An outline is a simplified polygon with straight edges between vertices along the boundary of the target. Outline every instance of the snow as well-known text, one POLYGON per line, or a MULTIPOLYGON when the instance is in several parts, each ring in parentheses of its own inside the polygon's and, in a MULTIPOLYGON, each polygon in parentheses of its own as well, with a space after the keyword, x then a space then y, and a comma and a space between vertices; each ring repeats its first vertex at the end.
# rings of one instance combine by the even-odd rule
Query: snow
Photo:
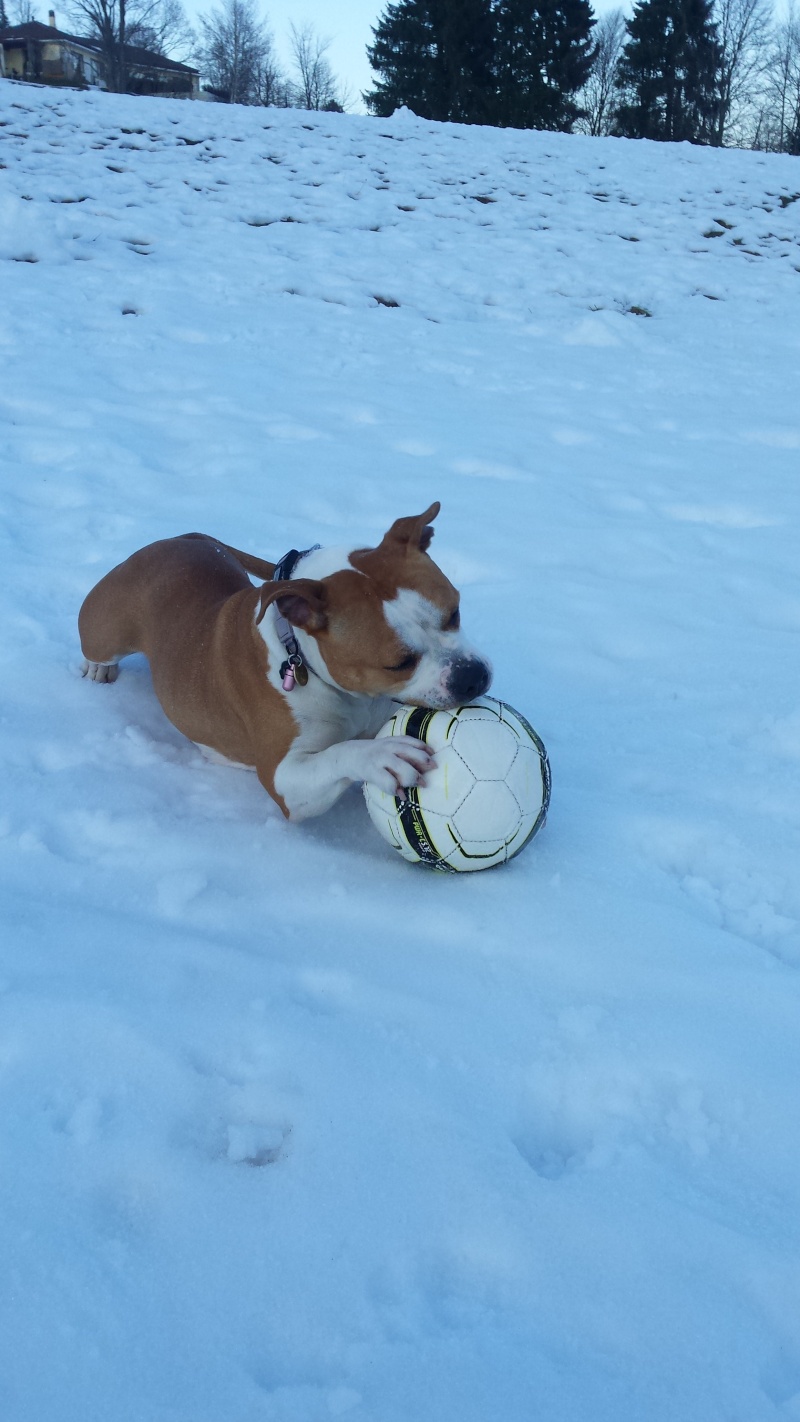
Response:
POLYGON ((800 1165, 797 1139, 800 797, 798 525, 800 518, 800 166, 790 157, 427 124, 406 113, 384 120, 61 93, 0 83, 0 298, 2 469, 0 1108, 0 1413, 6 1422, 358 1422, 783 1422, 800 1418, 800 1165), (463 592, 464 631, 495 663, 494 691, 530 717, 551 753, 554 795, 547 829, 507 869, 448 878, 402 863, 373 831, 357 790, 319 820, 287 826, 251 774, 209 763, 164 720, 140 657, 109 687, 81 681, 75 617, 83 596, 104 571, 150 540, 196 528, 273 559, 292 546, 363 544, 440 497, 434 554, 463 592))

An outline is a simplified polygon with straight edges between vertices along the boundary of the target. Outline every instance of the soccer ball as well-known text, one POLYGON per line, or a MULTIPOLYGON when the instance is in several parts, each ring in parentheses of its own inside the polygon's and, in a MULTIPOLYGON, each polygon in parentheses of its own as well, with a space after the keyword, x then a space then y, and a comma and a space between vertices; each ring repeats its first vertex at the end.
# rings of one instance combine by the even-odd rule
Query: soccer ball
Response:
POLYGON ((378 736, 409 735, 425 742, 435 751, 437 769, 428 773, 425 787, 413 787, 393 795, 365 782, 363 789, 370 817, 381 835, 409 862, 422 862, 438 870, 465 872, 492 867, 513 858, 528 844, 545 821, 550 795, 550 768, 544 744, 525 718, 504 702, 485 696, 452 712, 402 706, 383 727, 378 736))

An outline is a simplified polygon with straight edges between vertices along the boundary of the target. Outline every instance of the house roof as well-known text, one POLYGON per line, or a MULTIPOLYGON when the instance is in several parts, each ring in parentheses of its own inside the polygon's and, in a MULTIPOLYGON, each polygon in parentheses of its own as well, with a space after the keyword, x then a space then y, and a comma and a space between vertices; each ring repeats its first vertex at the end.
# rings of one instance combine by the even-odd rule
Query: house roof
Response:
MULTIPOLYGON (((4 46, 21 41, 55 42, 59 41, 71 44, 93 54, 101 54, 101 42, 93 37, 81 37, 65 33, 50 25, 34 20, 0 29, 0 41, 4 46)), ((195 74, 200 72, 189 66, 135 45, 125 45, 125 55, 128 63, 149 68, 195 74)))
MULTIPOLYGON (((68 35, 48 24, 33 20, 28 22, 8 26, 0 30, 0 39, 4 43, 17 40, 66 40, 81 43, 75 36, 68 35)), ((91 48, 95 47, 93 41, 88 41, 86 47, 91 48)))
POLYGON ((198 74, 199 72, 196 68, 160 55, 139 46, 131 45, 125 45, 125 51, 126 57, 131 63, 149 67, 172 70, 190 74, 198 74))

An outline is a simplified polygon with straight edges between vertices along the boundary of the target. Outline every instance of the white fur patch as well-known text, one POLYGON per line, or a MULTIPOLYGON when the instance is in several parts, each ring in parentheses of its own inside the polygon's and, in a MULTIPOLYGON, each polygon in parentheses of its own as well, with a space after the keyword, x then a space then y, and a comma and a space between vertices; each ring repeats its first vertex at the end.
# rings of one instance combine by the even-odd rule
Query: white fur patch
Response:
POLYGON ((445 707, 452 704, 447 681, 453 664, 457 660, 473 658, 477 655, 458 630, 447 631, 442 628, 443 610, 415 590, 401 588, 395 598, 384 603, 386 620, 409 650, 421 653, 421 659, 413 676, 405 685, 402 695, 403 703, 445 707))
POLYGON ((394 598, 384 603, 384 613, 388 623, 409 649, 416 651, 426 651, 430 649, 432 639, 440 639, 446 636, 452 646, 457 634, 451 633, 444 634, 441 629, 442 609, 431 602, 418 592, 407 588, 400 588, 394 598))
POLYGON ((229 768, 236 768, 248 772, 255 773, 255 767, 233 760, 211 747, 205 745, 199 742, 194 742, 200 752, 209 763, 220 766, 225 766, 229 768))
POLYGON ((339 547, 317 549, 309 553, 298 562, 291 578, 306 578, 319 580, 341 571, 357 571, 350 562, 351 553, 356 550, 339 547))

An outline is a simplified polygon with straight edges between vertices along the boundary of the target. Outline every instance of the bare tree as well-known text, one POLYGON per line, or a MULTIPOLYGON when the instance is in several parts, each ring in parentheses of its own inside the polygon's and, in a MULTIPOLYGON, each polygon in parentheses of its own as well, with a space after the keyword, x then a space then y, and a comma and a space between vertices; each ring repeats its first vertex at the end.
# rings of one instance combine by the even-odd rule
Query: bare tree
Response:
POLYGON ((259 16, 256 0, 223 0, 222 4, 207 15, 200 17, 201 36, 198 57, 202 69, 212 87, 232 103, 251 104, 262 102, 262 94, 270 89, 276 69, 273 56, 273 39, 265 21, 259 16))
POLYGON ((583 112, 583 117, 576 122, 576 129, 595 136, 611 133, 614 110, 618 95, 615 83, 619 59, 627 37, 624 11, 619 8, 607 12, 598 19, 592 34, 592 40, 595 47, 595 56, 593 66, 585 87, 576 98, 583 112))
POLYGON ((126 92, 130 81, 130 64, 126 46, 138 43, 136 35, 150 26, 160 7, 161 0, 71 0, 69 15, 81 34, 99 41, 106 85, 109 90, 116 92, 126 92))
POLYGON ((761 78, 766 68, 772 27, 772 14, 770 0, 716 0, 714 14, 721 57, 717 80, 718 106, 713 142, 720 146, 732 140, 742 142, 746 120, 755 103, 761 78))
POLYGON ((15 0, 9 7, 10 16, 12 17, 12 22, 16 25, 28 23, 36 19, 36 7, 32 0, 15 0))
POLYGON ((290 27, 290 44, 294 65, 295 77, 295 103, 297 107, 309 110, 343 111, 347 98, 335 77, 327 55, 331 42, 330 38, 323 38, 309 21, 298 27, 293 22, 290 27))
POLYGON ((255 102, 267 106, 286 108, 294 107, 295 97, 293 85, 280 66, 272 46, 264 56, 258 71, 255 102))
POLYGON ((764 91, 752 146, 768 150, 800 155, 800 15, 792 2, 786 18, 774 27, 772 42, 764 71, 764 91))
POLYGON ((188 20, 180 0, 157 0, 146 21, 139 22, 135 21, 129 26, 128 42, 145 48, 156 54, 169 57, 179 62, 189 62, 196 47, 196 36, 188 20))

